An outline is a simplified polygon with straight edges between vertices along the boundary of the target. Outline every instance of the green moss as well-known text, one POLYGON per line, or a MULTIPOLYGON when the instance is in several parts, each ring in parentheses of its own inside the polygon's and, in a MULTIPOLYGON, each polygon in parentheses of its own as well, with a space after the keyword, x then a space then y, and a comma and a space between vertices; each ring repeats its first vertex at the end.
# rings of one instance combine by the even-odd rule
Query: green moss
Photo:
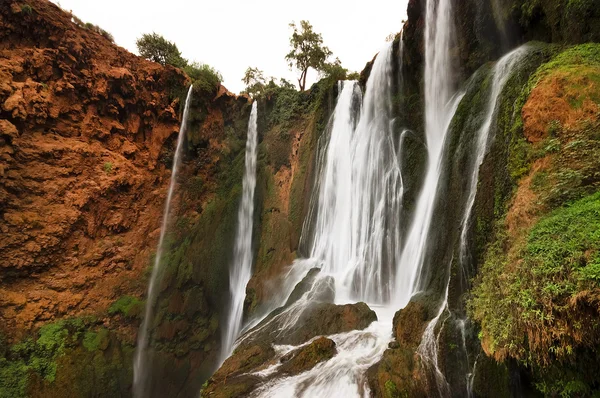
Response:
POLYGON ((144 302, 135 297, 129 296, 123 296, 117 300, 110 306, 108 310, 108 314, 111 315, 121 314, 127 317, 132 318, 136 318, 140 316, 143 311, 144 302))
MULTIPOLYGON (((111 390, 104 390, 111 383, 107 382, 96 386, 87 393, 78 390, 81 382, 92 384, 89 380, 91 373, 83 372, 86 360, 92 358, 97 354, 107 350, 112 337, 107 329, 101 328, 97 329, 92 319, 73 318, 43 325, 34 337, 23 340, 11 345, 0 339, 0 397, 25 397, 34 392, 40 396, 59 396, 66 385, 72 391, 62 396, 111 396, 111 390), (77 373, 81 376, 80 380, 75 381, 77 373)), ((121 359, 116 363, 110 378, 115 379, 115 372, 124 372, 129 361, 121 359)), ((98 363, 94 366, 97 372, 102 372, 107 367, 98 363)), ((120 351, 120 347, 117 343, 114 349, 120 351)))
POLYGON ((21 7, 21 12, 25 14, 30 15, 33 13, 33 9, 30 5, 26 4, 22 4, 21 7))
POLYGON ((400 397, 400 395, 396 385, 393 381, 389 380, 388 379, 385 383, 385 397, 388 398, 395 398, 400 397))
POLYGON ((84 348, 90 351, 106 350, 108 346, 109 342, 109 332, 106 328, 101 328, 96 331, 87 331, 84 336, 82 343, 84 348))
POLYGON ((110 162, 105 162, 103 165, 103 170, 106 174, 110 174, 112 172, 113 168, 113 164, 110 162))

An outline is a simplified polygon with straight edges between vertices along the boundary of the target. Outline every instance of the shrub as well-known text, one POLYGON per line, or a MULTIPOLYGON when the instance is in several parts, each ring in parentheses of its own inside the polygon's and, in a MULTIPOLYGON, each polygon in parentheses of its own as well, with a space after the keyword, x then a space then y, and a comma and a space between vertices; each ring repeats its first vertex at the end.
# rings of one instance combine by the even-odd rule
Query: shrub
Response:
POLYGON ((202 64, 194 62, 182 68, 192 80, 195 89, 207 93, 212 93, 216 91, 223 79, 220 73, 212 67, 206 64, 202 64))
POLYGON ((181 53, 175 43, 168 41, 162 36, 156 33, 144 34, 136 42, 137 47, 141 56, 149 60, 165 65, 170 65, 181 68, 187 66, 187 61, 181 55, 181 53))
POLYGON ((33 11, 33 9, 30 5, 26 4, 22 4, 21 7, 21 12, 25 13, 23 14, 31 15, 33 11))
POLYGON ((105 162, 103 166, 103 169, 106 174, 110 174, 113 170, 113 163, 109 162, 105 162))

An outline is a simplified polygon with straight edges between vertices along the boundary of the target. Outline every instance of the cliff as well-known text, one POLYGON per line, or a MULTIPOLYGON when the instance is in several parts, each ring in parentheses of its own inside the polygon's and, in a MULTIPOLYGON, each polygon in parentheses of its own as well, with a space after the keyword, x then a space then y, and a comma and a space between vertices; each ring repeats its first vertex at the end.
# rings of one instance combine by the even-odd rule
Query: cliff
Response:
MULTIPOLYGON (((367 371, 365 384, 374 396, 509 396, 517 394, 590 395, 597 391, 599 325, 598 214, 600 103, 600 53, 597 44, 577 44, 600 40, 600 5, 597 0, 467 1, 453 1, 455 30, 451 51, 455 65, 452 86, 465 92, 445 141, 439 199, 434 205, 435 223, 423 277, 427 288, 394 316, 392 341, 380 360, 367 371), (460 244, 466 194, 464 177, 472 163, 477 132, 485 111, 497 60, 509 50, 528 42, 528 52, 511 74, 498 98, 489 149, 478 171, 477 192, 465 230, 470 255, 463 260, 460 244), (446 288, 449 296, 435 332, 437 370, 417 351, 426 327, 434 317, 446 288), (438 369, 450 390, 440 390, 438 369)), ((104 34, 73 22, 73 16, 44 0, 0 4, 0 362, 0 396, 130 396, 135 343, 158 236, 186 88, 193 81, 179 69, 146 61, 114 45, 104 34)), ((245 396, 271 377, 283 377, 308 371, 338 354, 334 340, 317 336, 364 329, 376 318, 364 303, 335 306, 330 282, 325 277, 317 305, 309 307, 293 334, 272 336, 273 327, 263 320, 218 371, 222 329, 228 305, 228 286, 244 167, 244 145, 251 100, 229 94, 224 87, 194 87, 183 159, 158 284, 158 296, 149 333, 149 367, 152 396, 197 396, 204 382, 203 396, 245 396), (272 344, 303 344, 281 356, 272 344), (278 370, 262 379, 257 373, 280 362, 278 370)), ((244 305, 245 320, 272 319, 292 306, 316 281, 313 269, 268 317, 266 312, 282 299, 280 288, 292 261, 308 255, 301 239, 304 224, 310 224, 309 204, 315 185, 316 155, 339 93, 337 83, 326 78, 305 92, 273 86, 259 99, 259 140, 254 231, 254 266, 244 305)), ((424 147, 424 57, 425 0, 409 0, 407 23, 392 45, 392 136, 399 138, 404 127, 412 130, 402 146, 403 218, 412 219, 427 163, 424 147)), ((363 88, 371 71, 371 62, 360 75, 363 88)))
MULTIPOLYGON (((29 1, 25 3, 3 2, 0 8, 0 224, 0 243, 0 335, 0 396, 44 396, 65 395, 127 396, 131 394, 133 347, 143 306, 149 268, 159 233, 175 142, 179 129, 183 95, 191 80, 179 69, 146 61, 113 44, 103 35, 74 23, 71 16, 48 1, 29 1)), ((216 177, 228 150, 228 136, 245 134, 246 115, 242 111, 247 103, 222 89, 209 92, 195 89, 191 130, 188 138, 182 175, 194 196, 184 209, 178 199, 175 213, 198 216, 216 188, 216 177)))

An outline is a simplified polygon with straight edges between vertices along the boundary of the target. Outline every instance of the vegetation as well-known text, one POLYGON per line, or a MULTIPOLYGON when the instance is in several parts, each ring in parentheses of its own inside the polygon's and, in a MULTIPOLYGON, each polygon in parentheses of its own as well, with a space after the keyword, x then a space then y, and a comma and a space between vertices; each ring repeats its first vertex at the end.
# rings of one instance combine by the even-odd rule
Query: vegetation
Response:
POLYGON ((165 65, 170 65, 182 69, 191 79, 194 87, 194 91, 200 93, 201 96, 212 95, 216 94, 216 91, 223 79, 220 73, 212 67, 208 65, 190 61, 182 57, 181 53, 176 44, 167 40, 162 36, 156 33, 150 34, 143 34, 136 42, 140 55, 149 60, 165 65))
POLYGON ((310 67, 318 71, 322 71, 326 63, 327 59, 332 53, 329 48, 323 45, 323 40, 321 34, 314 32, 311 24, 307 20, 302 20, 298 28, 294 22, 289 24, 293 31, 290 41, 291 50, 286 56, 290 69, 295 66, 300 72, 300 76, 298 80, 300 91, 305 91, 307 73, 310 67))
POLYGON ((508 208, 497 206, 495 232, 496 236, 488 248, 470 299, 469 308, 472 317, 480 323, 482 344, 486 351, 500 360, 510 357, 521 361, 533 372, 535 386, 546 395, 568 396, 586 394, 600 389, 597 379, 600 356, 597 351, 600 332, 597 302, 600 295, 600 174, 600 71, 600 46, 592 44, 569 48, 555 55, 532 75, 514 106, 520 117, 503 121, 513 133, 521 131, 530 142, 513 138, 510 144, 512 161, 508 164, 511 177, 520 181, 508 208))
POLYGON ((28 4, 22 4, 21 7, 21 12, 28 15, 32 14, 33 10, 33 8, 28 4))
POLYGON ((105 162, 103 165, 103 169, 106 174, 110 174, 113 170, 113 163, 111 162, 105 162))
POLYGON ((110 306, 108 310, 108 314, 111 315, 121 314, 126 317, 132 318, 139 317, 143 310, 144 306, 144 302, 134 297, 130 296, 123 296, 116 301, 110 306))
POLYGON ((242 79, 242 81, 246 86, 245 90, 250 96, 254 97, 258 96, 264 92, 266 84, 266 82, 263 71, 255 67, 248 67, 242 79))
POLYGON ((152 33, 150 34, 143 34, 136 42, 137 47, 139 52, 142 57, 161 64, 162 65, 170 65, 181 68, 187 66, 187 61, 182 56, 175 43, 168 41, 162 36, 156 33, 152 33))
POLYGON ((81 19, 71 13, 70 12, 73 23, 82 28, 96 33, 101 35, 110 41, 114 43, 114 37, 107 31, 98 26, 88 22, 89 23, 84 23, 81 19))
POLYGON ((202 64, 195 62, 186 65, 183 69, 192 80, 195 92, 201 92, 210 94, 214 94, 217 87, 219 86, 223 79, 220 73, 212 67, 206 64, 202 64))

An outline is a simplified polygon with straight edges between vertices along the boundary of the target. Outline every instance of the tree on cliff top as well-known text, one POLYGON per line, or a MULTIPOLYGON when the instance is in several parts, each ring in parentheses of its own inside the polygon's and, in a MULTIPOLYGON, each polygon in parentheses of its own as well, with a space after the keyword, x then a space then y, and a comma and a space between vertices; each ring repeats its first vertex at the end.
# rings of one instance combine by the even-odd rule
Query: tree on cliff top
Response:
POLYGON ((294 22, 290 23, 290 27, 294 30, 290 40, 291 51, 285 57, 289 64, 290 68, 296 67, 301 73, 298 83, 301 91, 305 90, 307 72, 310 67, 318 71, 322 71, 327 59, 332 53, 329 48, 323 45, 323 40, 321 34, 314 32, 311 24, 305 20, 300 21, 300 28, 298 28, 294 22))
POLYGON ((246 86, 245 90, 250 96, 254 97, 263 93, 266 85, 266 80, 264 76, 264 72, 256 67, 248 67, 242 79, 242 81, 246 86))
POLYGON ((136 42, 138 50, 141 56, 152 61, 165 65, 172 65, 181 68, 187 66, 188 62, 182 56, 175 43, 169 41, 157 33, 153 33, 151 34, 144 34, 136 42))

